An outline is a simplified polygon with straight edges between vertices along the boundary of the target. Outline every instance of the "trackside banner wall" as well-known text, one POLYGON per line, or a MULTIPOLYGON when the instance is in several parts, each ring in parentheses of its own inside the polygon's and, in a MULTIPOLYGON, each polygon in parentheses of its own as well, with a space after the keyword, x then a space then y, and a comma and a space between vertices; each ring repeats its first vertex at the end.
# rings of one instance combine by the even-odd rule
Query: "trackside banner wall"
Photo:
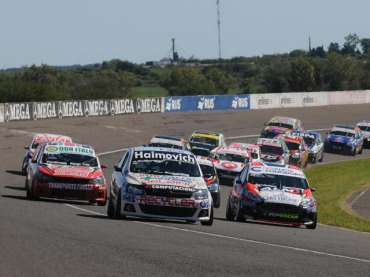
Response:
POLYGON ((7 122, 19 120, 34 120, 54 118, 84 117, 113 115, 130 114, 153 113, 158 113, 162 112, 162 98, 146 98, 144 99, 121 99, 99 100, 66 101, 50 102, 38 102, 16 103, 5 103, 3 106, 3 121, 7 122))
POLYGON ((4 106, 1 102, 0 105, 0 122, 4 122, 4 106))
POLYGON ((164 97, 164 112, 179 112, 200 111, 223 110, 245 110, 250 109, 250 95, 243 94, 245 95, 229 95, 207 96, 182 96, 164 97))

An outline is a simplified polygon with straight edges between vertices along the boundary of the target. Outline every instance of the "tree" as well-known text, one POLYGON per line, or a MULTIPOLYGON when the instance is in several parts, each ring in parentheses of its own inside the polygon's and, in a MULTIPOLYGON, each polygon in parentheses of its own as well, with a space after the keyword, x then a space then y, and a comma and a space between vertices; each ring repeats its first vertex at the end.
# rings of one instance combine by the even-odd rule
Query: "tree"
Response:
POLYGON ((357 46, 360 42, 360 39, 358 35, 356 34, 349 34, 349 35, 345 37, 345 42, 341 51, 342 54, 346 54, 355 55, 357 50, 357 46))
POLYGON ((370 49, 370 38, 365 38, 361 39, 360 43, 364 54, 366 54, 368 49, 370 49))
POLYGON ((338 43, 330 43, 329 47, 328 48, 328 53, 337 52, 335 53, 340 53, 340 48, 338 43))
POLYGON ((207 79, 208 81, 212 81, 214 84, 219 94, 226 94, 230 88, 235 88, 236 86, 236 80, 232 75, 228 74, 217 68, 211 67, 205 67, 203 70, 203 74, 207 79))
POLYGON ((313 90, 315 83, 315 69, 313 65, 309 60, 302 57, 299 57, 291 63, 291 70, 289 84, 290 82, 290 87, 293 91, 297 91, 301 92, 305 91, 309 91, 313 90))

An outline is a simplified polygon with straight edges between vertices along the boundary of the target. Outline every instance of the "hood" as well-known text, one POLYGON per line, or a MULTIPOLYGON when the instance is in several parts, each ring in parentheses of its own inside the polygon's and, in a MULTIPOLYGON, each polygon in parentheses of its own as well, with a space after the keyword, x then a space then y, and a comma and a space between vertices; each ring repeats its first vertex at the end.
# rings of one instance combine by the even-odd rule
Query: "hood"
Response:
POLYGON ((265 203, 274 203, 287 204, 291 205, 298 206, 300 205, 304 197, 302 189, 292 188, 288 188, 278 189, 276 188, 272 189, 269 187, 265 187, 260 189, 258 193, 265 203))
POLYGON ((207 186, 203 177, 185 177, 181 176, 161 175, 134 173, 131 172, 127 174, 126 179, 128 183, 136 185, 145 185, 153 188, 157 188, 153 186, 163 186, 163 188, 171 189, 188 190, 190 191, 198 189, 207 189, 207 186))
POLYGON ((49 164, 45 166, 44 165, 42 171, 54 177, 61 177, 78 178, 89 179, 98 177, 103 176, 102 172, 99 168, 83 166, 77 166, 55 165, 51 165, 49 164))
POLYGON ((214 160, 212 161, 216 169, 226 170, 229 171, 236 172, 240 172, 245 166, 245 164, 243 163, 235 162, 231 161, 219 160, 214 160))
POLYGON ((352 138, 341 136, 331 135, 328 137, 329 141, 330 142, 341 143, 345 144, 349 142, 353 142, 354 138, 352 138))

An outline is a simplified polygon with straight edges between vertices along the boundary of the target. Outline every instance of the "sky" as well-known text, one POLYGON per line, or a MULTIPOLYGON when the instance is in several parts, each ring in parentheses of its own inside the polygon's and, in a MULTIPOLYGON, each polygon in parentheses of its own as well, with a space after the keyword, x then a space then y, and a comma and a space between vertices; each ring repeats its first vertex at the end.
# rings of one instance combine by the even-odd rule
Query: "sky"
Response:
MULTIPOLYGON (((175 38, 175 47, 181 57, 188 58, 194 56, 201 59, 218 58, 219 53, 216 0, 57 0, 0 0, 0 69, 46 64, 56 66, 99 63, 113 59, 125 60, 139 64, 149 61, 157 61, 170 54, 172 44, 171 39, 175 38)), ((296 49, 308 49, 308 38, 310 35, 312 47, 322 46, 326 49, 332 41, 343 45, 345 36, 355 33, 361 38, 370 38, 370 0, 220 0, 221 38, 221 56, 226 59, 241 56, 248 57, 289 52, 296 49)))

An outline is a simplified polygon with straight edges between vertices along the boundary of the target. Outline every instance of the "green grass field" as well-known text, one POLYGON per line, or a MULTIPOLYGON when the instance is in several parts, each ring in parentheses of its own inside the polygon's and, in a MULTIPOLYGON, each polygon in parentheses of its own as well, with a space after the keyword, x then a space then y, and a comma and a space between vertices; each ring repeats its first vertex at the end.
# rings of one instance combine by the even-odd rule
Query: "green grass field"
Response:
POLYGON ((137 87, 133 88, 133 97, 137 98, 156 97, 161 97, 168 96, 168 91, 165 89, 161 87, 146 87, 142 86, 144 87, 137 87))
POLYGON ((370 232, 370 220, 361 217, 355 214, 347 203, 350 196, 354 193, 364 189, 370 186, 370 159, 364 159, 345 162, 341 162, 310 168, 305 172, 311 187, 317 188, 313 195, 318 202, 318 221, 324 224, 347 228, 366 232, 370 232))

